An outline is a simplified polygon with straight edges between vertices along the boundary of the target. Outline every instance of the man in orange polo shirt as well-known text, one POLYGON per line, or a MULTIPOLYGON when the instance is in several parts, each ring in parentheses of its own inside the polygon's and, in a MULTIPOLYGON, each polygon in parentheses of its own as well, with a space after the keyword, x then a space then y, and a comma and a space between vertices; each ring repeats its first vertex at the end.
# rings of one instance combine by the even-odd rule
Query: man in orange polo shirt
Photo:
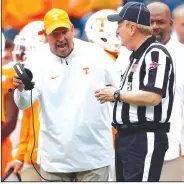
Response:
MULTIPOLYGON (((20 140, 18 147, 18 150, 13 160, 13 158, 12 157, 7 166, 6 171, 13 166, 14 170, 14 174, 15 174, 20 171, 21 171, 21 175, 22 181, 40 181, 40 177, 32 166, 31 161, 31 159, 37 169, 39 172, 39 167, 36 163, 37 158, 38 138, 39 128, 38 107, 38 103, 37 101, 33 104, 34 118, 35 136, 34 138, 32 114, 32 109, 31 107, 23 111, 23 115, 21 123, 20 140), (35 145, 34 150, 33 149, 33 145, 35 145), (33 151, 33 155, 31 155, 32 151, 33 151)), ((27 62, 27 61, 32 54, 36 54, 36 52, 39 46, 43 44, 42 39, 43 37, 38 35, 38 31, 43 29, 43 22, 41 21, 35 21, 30 23, 24 27, 16 38, 15 41, 15 47, 13 51, 13 55, 15 60, 22 63, 27 62)), ((13 70, 13 75, 15 75, 15 71, 14 71, 13 67, 11 69, 13 70)))
POLYGON ((13 173, 15 174, 19 172, 21 176, 22 181, 41 181, 40 175, 38 174, 32 164, 33 161, 33 163, 39 173, 39 165, 36 164, 37 158, 38 145, 39 125, 39 118, 38 111, 39 105, 37 100, 33 105, 34 119, 34 132, 33 129, 33 122, 32 109, 31 107, 23 111, 23 117, 21 122, 20 141, 18 146, 18 150, 14 158, 8 164, 6 170, 7 170, 12 167, 14 168, 14 172, 13 173), (33 151, 33 147, 34 145, 34 149, 33 151))
POLYGON ((7 164, 12 158, 12 144, 9 135, 12 133, 16 126, 18 114, 19 111, 17 107, 14 102, 13 97, 13 92, 8 93, 9 88, 15 89, 14 88, 14 86, 12 84, 12 80, 14 73, 13 75, 12 70, 9 70, 9 64, 2 67, 2 128, 1 132, 2 132, 1 138, 2 148, 2 165, 1 176, 3 177, 5 174, 5 169, 7 164))
MULTIPOLYGON (((1 101, 2 107, 2 127, 1 134, 2 151, 1 164, 2 162, 1 169, 1 176, 2 178, 5 174, 5 169, 7 164, 12 158, 12 153, 11 155, 12 149, 12 144, 10 139, 9 136, 14 129, 15 129, 18 115, 18 109, 14 102, 13 97, 13 93, 8 93, 8 89, 10 88, 14 89, 14 87, 12 84, 12 80, 14 73, 11 72, 11 70, 9 70, 9 65, 6 65, 2 67, 2 76, 1 80, 2 84, 2 92, 1 96, 2 102, 1 101)), ((5 47, 5 41, 6 41, 4 36, 2 33, 2 59, 6 56, 5 47)))

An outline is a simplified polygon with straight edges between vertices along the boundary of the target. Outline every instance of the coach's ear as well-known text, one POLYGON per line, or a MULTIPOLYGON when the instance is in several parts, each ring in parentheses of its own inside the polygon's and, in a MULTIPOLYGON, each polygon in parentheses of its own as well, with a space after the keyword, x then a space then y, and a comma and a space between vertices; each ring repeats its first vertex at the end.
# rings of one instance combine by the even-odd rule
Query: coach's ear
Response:
POLYGON ((46 43, 48 42, 47 35, 44 29, 40 31, 39 30, 38 35, 42 36, 41 41, 41 42, 46 43))
POLYGON ((44 33, 43 37, 42 41, 43 39, 43 43, 47 43, 48 41, 47 37, 44 33))

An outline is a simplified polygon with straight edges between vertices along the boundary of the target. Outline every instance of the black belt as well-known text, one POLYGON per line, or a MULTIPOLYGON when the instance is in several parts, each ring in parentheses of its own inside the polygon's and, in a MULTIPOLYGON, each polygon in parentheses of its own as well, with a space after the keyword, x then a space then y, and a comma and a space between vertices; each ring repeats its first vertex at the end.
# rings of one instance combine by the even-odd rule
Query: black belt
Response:
POLYGON ((113 127, 117 129, 118 132, 126 133, 130 133, 147 132, 159 132, 168 133, 170 129, 170 124, 169 122, 165 123, 153 122, 149 121, 147 122, 140 122, 121 124, 112 124, 113 127))

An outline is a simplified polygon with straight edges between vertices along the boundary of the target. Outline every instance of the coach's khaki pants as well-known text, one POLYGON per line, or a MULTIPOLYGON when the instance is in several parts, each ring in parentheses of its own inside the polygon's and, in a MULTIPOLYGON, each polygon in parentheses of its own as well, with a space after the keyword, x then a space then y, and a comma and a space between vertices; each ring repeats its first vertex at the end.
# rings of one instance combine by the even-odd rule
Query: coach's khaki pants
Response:
MULTIPOLYGON (((39 175, 36 171, 32 165, 33 164, 28 164, 24 163, 21 173, 21 177, 22 181, 41 181, 41 179, 39 175)), ((40 169, 38 165, 34 165, 36 168, 39 173, 40 171, 40 169)))
POLYGON ((79 172, 75 173, 50 173, 45 171, 41 168, 40 167, 40 172, 43 178, 47 179, 45 180, 41 180, 44 181, 48 181, 46 180, 53 181, 65 181, 69 182, 76 181, 108 181, 109 172, 110 168, 111 167, 107 166, 105 167, 88 171, 79 172))
POLYGON ((164 161, 164 162, 160 178, 160 181, 182 181, 182 174, 184 178, 184 158, 175 158, 177 159, 166 161, 164 161), (182 170, 183 168, 183 172, 182 170))
POLYGON ((182 172, 182 181, 184 181, 184 157, 182 157, 180 158, 181 162, 181 164, 182 170, 181 168, 182 172))

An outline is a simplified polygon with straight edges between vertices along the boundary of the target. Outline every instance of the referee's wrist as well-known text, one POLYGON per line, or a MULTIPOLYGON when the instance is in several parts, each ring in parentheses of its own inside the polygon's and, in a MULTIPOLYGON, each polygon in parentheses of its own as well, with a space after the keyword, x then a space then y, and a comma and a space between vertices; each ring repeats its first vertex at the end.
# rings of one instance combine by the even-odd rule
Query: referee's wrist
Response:
POLYGON ((114 101, 119 100, 117 101, 122 102, 120 100, 121 90, 119 89, 115 91, 114 94, 114 101))

